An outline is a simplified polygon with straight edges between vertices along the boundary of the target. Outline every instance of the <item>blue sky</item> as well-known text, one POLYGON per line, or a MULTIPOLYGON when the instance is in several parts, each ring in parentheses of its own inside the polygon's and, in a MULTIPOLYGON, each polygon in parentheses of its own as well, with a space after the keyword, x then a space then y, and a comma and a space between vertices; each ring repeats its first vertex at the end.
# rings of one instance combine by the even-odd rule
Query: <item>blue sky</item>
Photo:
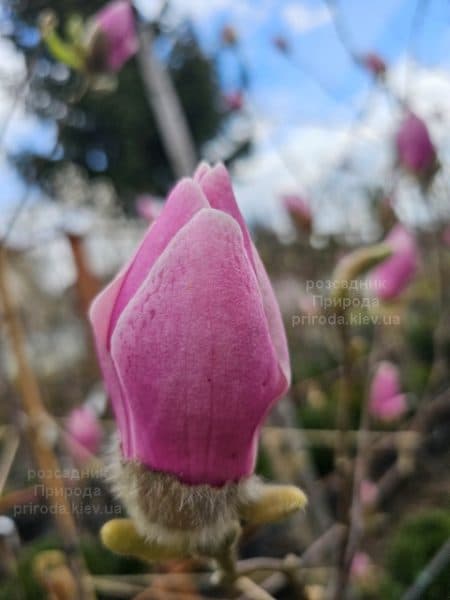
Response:
MULTIPOLYGON (((241 52, 250 74, 250 85, 246 107, 260 128, 270 132, 258 137, 255 149, 265 162, 264 153, 268 148, 286 141, 301 147, 305 140, 314 140, 314 126, 322 138, 330 130, 349 126, 370 85, 370 76, 354 63, 338 37, 331 14, 323 0, 173 0, 175 13, 191 18, 198 32, 205 51, 212 54, 216 53, 221 30, 224 25, 232 25, 239 34, 241 52), (294 65, 274 49, 271 41, 275 35, 283 35, 292 47, 294 65), (318 78, 330 93, 324 93, 318 78), (292 131, 300 131, 293 141, 292 131)), ((372 51, 379 53, 393 69, 408 57, 429 70, 438 70, 440 78, 450 76, 450 3, 446 0, 430 0, 420 3, 424 8, 416 27, 412 26, 417 5, 416 0, 338 0, 338 15, 354 50, 361 53, 372 51)), ((51 146, 53 128, 40 125, 19 110, 10 125, 5 139, 9 152, 27 145, 44 149, 51 146)), ((0 205, 14 201, 22 192, 20 183, 4 162, 0 166, 0 205)), ((236 88, 238 70, 235 56, 229 52, 222 54, 219 64, 222 83, 229 92, 236 88)), ((140 0, 136 3, 145 10, 154 10, 156 0, 140 0)), ((5 41, 0 48, 4 64, 9 64, 11 49, 5 50, 5 41)), ((0 91, 0 125, 4 116, 5 94, 0 91)), ((411 94, 415 93, 416 79, 410 77, 411 94)), ((403 85, 396 75, 399 93, 403 85)), ((320 153, 313 160, 322 160, 320 153)))
MULTIPOLYGON (((322 0, 297 1, 285 0, 249 0, 237 3, 217 1, 205 2, 194 0, 191 10, 205 46, 211 52, 217 47, 218 32, 223 25, 232 24, 239 31, 243 56, 251 74, 251 98, 260 110, 286 123, 337 118, 346 119, 352 112, 355 100, 369 85, 369 76, 355 65, 337 35, 331 16, 322 0), (332 97, 324 93, 314 78, 276 52, 270 42, 273 36, 284 35, 292 46, 295 57, 322 81, 332 93, 332 97), (202 11, 201 5, 210 7, 202 11)), ((450 4, 445 0, 429 0, 425 13, 410 43, 413 20, 417 3, 412 0, 379 0, 375 1, 341 0, 338 4, 338 17, 344 26, 353 47, 358 52, 377 51, 391 64, 406 54, 412 55, 419 62, 428 66, 450 67, 450 4)), ((236 79, 236 71, 231 59, 222 62, 222 78, 227 86, 232 87, 236 79)))

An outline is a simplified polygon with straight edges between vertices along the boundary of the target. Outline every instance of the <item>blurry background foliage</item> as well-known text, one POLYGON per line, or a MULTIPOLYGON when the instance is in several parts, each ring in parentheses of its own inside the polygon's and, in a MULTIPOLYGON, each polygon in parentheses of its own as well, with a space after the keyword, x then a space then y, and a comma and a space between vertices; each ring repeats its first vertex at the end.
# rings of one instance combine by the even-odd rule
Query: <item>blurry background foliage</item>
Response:
MULTIPOLYGON (((16 164, 31 181, 39 177, 39 183, 49 182, 51 174, 69 161, 83 167, 90 176, 106 175, 113 181, 119 196, 127 207, 136 193, 149 192, 164 194, 173 181, 173 177, 145 94, 135 58, 129 61, 117 76, 117 88, 113 93, 89 90, 77 100, 84 85, 80 75, 57 63, 44 48, 37 49, 36 23, 40 12, 46 9, 52 9, 59 18, 59 31, 64 37, 66 24, 75 16, 87 19, 105 3, 101 1, 17 1, 10 3, 13 28, 9 36, 31 62, 35 62, 36 75, 32 80, 28 103, 29 108, 42 117, 57 121, 60 146, 51 158, 25 153, 15 157, 16 164)), ((176 29, 167 31, 157 25, 153 26, 157 50, 164 54, 164 60, 174 82, 199 154, 201 146, 216 135, 227 120, 228 114, 223 105, 215 63, 201 51, 194 29, 186 21, 176 29)))

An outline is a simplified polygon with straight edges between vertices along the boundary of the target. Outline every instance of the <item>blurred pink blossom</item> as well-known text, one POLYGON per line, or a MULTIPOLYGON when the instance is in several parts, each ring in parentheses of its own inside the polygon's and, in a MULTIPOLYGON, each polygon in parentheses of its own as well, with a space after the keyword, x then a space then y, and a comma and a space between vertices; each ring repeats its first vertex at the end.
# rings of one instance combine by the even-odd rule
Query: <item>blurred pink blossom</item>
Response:
POLYGON ((77 462, 82 463, 87 461, 92 455, 96 455, 99 451, 103 435, 102 428, 96 415, 92 409, 87 406, 82 406, 72 410, 68 417, 66 427, 68 435, 68 445, 70 453, 77 462))
POLYGON ((236 92, 231 92, 224 95, 224 100, 227 110, 232 111, 237 111, 241 110, 244 104, 244 98, 242 92, 238 91, 234 91, 236 92))
POLYGON ((369 404, 369 412, 374 418, 387 422, 395 420, 401 417, 406 413, 408 408, 406 396, 401 392, 399 371, 395 365, 387 361, 383 361, 378 366, 371 384, 369 404))
POLYGON ((370 480, 365 479, 361 481, 360 488, 360 500, 363 506, 369 506, 373 505, 376 500, 378 493, 378 488, 377 484, 370 480))
POLYGON ((400 165, 408 171, 420 177, 427 177, 433 172, 437 163, 436 151, 430 136, 427 126, 424 121, 411 111, 409 111, 403 120, 396 134, 396 143, 397 157, 400 165))
POLYGON ((140 195, 136 200, 135 206, 137 214, 144 219, 149 223, 151 223, 156 220, 162 211, 163 207, 162 203, 156 200, 153 196, 149 195, 140 195))
POLYGON ((371 286, 381 300, 389 300, 394 298, 404 291, 404 290, 416 274, 419 260, 418 255, 418 250, 414 235, 401 224, 397 224, 390 232, 384 241, 392 248, 392 255, 371 271, 369 278, 371 282, 371 286))
POLYGON ((136 30, 135 19, 131 3, 126 0, 116 0, 105 5, 94 17, 94 30, 96 35, 100 35, 104 46, 103 50, 105 54, 104 58, 107 68, 112 71, 119 71, 128 59, 132 57, 138 51, 138 40, 136 30))
POLYGON ((363 56, 361 60, 366 69, 373 75, 377 77, 384 75, 386 71, 386 64, 382 58, 376 53, 369 52, 363 56))
POLYGON ((364 552, 357 552, 354 556, 351 566, 350 573, 352 577, 359 579, 367 577, 370 573, 373 564, 369 556, 364 552))
POLYGON ((302 197, 296 194, 287 194, 282 196, 282 201, 292 220, 297 227, 302 231, 311 232, 312 224, 312 213, 308 202, 302 197))
POLYGON ((260 428, 270 408, 287 390, 290 379, 289 357, 281 315, 269 280, 237 205, 227 170, 221 163, 213 168, 203 162, 193 177, 181 180, 171 192, 158 219, 149 229, 133 257, 113 281, 94 301, 90 314, 103 374, 112 402, 119 430, 123 457, 130 461, 137 461, 151 469, 174 475, 183 483, 219 485, 250 475, 254 469, 260 428))

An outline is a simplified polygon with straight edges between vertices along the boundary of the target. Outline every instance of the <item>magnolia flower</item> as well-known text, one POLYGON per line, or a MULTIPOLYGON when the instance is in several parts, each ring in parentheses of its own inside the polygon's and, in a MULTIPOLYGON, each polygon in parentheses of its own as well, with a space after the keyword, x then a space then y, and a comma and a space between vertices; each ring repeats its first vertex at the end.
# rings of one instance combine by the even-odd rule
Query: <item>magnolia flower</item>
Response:
POLYGON ((299 195, 292 194, 282 196, 282 201, 292 220, 298 229, 305 232, 310 233, 312 226, 312 215, 310 207, 307 201, 299 195))
POLYGON ((138 215, 149 223, 151 223, 156 220, 161 213, 163 207, 162 203, 156 200, 153 196, 147 195, 140 195, 136 200, 135 207, 138 215))
POLYGON ((104 6, 93 18, 91 22, 91 29, 89 37, 89 52, 88 60, 90 68, 95 71, 100 70, 119 71, 122 67, 138 50, 138 41, 135 20, 131 3, 126 0, 116 0, 104 6))
POLYGON ((379 364, 371 384, 369 406, 370 413, 373 417, 382 421, 390 421, 395 420, 403 416, 407 410, 407 400, 405 395, 401 391, 399 370, 394 364, 384 361, 379 364))
POLYGON ((178 543, 180 531, 188 530, 190 536, 182 543, 196 546, 228 535, 240 501, 247 496, 247 487, 255 466, 259 430, 271 406, 286 392, 290 379, 289 358, 281 316, 268 278, 236 203, 227 170, 220 164, 213 168, 201 163, 193 178, 182 179, 171 192, 161 214, 149 229, 134 255, 112 283, 96 298, 91 309, 91 318, 104 379, 111 398, 119 431, 120 455, 116 476, 116 491, 125 503, 136 524, 148 539, 158 538, 162 531, 178 543))
POLYGON ((437 155, 427 127, 424 121, 412 112, 408 112, 401 124, 396 136, 396 147, 398 162, 404 169, 423 179, 428 180, 435 172, 437 165, 437 155))
POLYGON ((224 95, 224 100, 227 110, 232 111, 232 112, 241 110, 243 106, 244 102, 243 94, 239 91, 231 92, 224 95))
POLYGON ((398 223, 390 232, 385 240, 385 244, 391 248, 392 252, 391 256, 381 263, 371 272, 370 277, 371 285, 378 297, 384 300, 389 300, 394 298, 404 291, 416 273, 418 266, 418 251, 414 235, 403 226, 398 223))
POLYGON ((96 415, 92 409, 87 406, 82 406, 73 410, 68 417, 67 422, 68 443, 69 451, 77 462, 82 463, 87 461, 92 455, 96 455, 99 451, 103 435, 102 428, 96 415))
POLYGON ((378 54, 369 52, 362 57, 361 61, 363 65, 370 73, 376 77, 379 77, 385 74, 386 70, 386 64, 382 58, 378 54))

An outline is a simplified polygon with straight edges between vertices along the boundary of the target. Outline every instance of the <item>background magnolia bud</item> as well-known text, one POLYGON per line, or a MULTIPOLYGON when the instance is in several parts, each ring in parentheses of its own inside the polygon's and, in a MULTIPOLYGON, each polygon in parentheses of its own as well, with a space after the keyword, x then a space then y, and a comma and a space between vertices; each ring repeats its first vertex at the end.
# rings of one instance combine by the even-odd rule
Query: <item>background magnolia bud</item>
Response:
POLYGON ((401 391, 400 382, 400 377, 398 369, 395 365, 387 361, 384 361, 379 364, 372 381, 370 391, 369 410, 371 415, 375 418, 381 421, 392 421, 401 417, 406 413, 408 408, 406 397, 401 391))
POLYGON ((88 68, 95 72, 100 71, 109 71, 118 72, 128 60, 137 52, 138 42, 135 19, 131 3, 126 0, 116 0, 107 4, 91 19, 88 45, 88 68))
POLYGON ((391 250, 391 255, 383 261, 370 273, 369 278, 372 283, 371 287, 380 299, 385 300, 390 300, 395 298, 405 290, 417 272, 419 259, 418 258, 418 250, 414 235, 402 225, 398 224, 393 228, 385 239, 385 243, 391 250))
POLYGON ((382 58, 376 53, 369 52, 362 57, 361 61, 364 66, 370 73, 376 77, 379 77, 385 74, 386 70, 386 64, 382 58))
POLYGON ((67 420, 68 446, 71 453, 75 460, 80 463, 85 462, 93 455, 97 455, 102 441, 103 433, 101 426, 97 417, 93 410, 87 406, 83 406, 72 410, 67 420))
POLYGON ((284 206, 288 212, 290 217, 297 228, 302 232, 311 233, 313 220, 311 209, 308 202, 301 196, 294 194, 287 194, 282 197, 282 199, 284 206))
POLYGON ((236 203, 228 174, 223 164, 212 168, 202 163, 193 179, 184 179, 172 190, 161 214, 148 231, 134 256, 117 277, 94 301, 90 314, 105 382, 113 402, 124 459, 139 462, 154 470, 171 474, 185 483, 219 485, 251 475, 254 469, 259 429, 271 405, 285 393, 290 381, 289 359, 283 323, 270 283, 236 203))
POLYGON ((396 142, 397 158, 400 165, 405 169, 425 181, 430 179, 436 170, 438 165, 436 151, 425 122, 410 110, 404 118, 400 126, 396 135, 396 142))

